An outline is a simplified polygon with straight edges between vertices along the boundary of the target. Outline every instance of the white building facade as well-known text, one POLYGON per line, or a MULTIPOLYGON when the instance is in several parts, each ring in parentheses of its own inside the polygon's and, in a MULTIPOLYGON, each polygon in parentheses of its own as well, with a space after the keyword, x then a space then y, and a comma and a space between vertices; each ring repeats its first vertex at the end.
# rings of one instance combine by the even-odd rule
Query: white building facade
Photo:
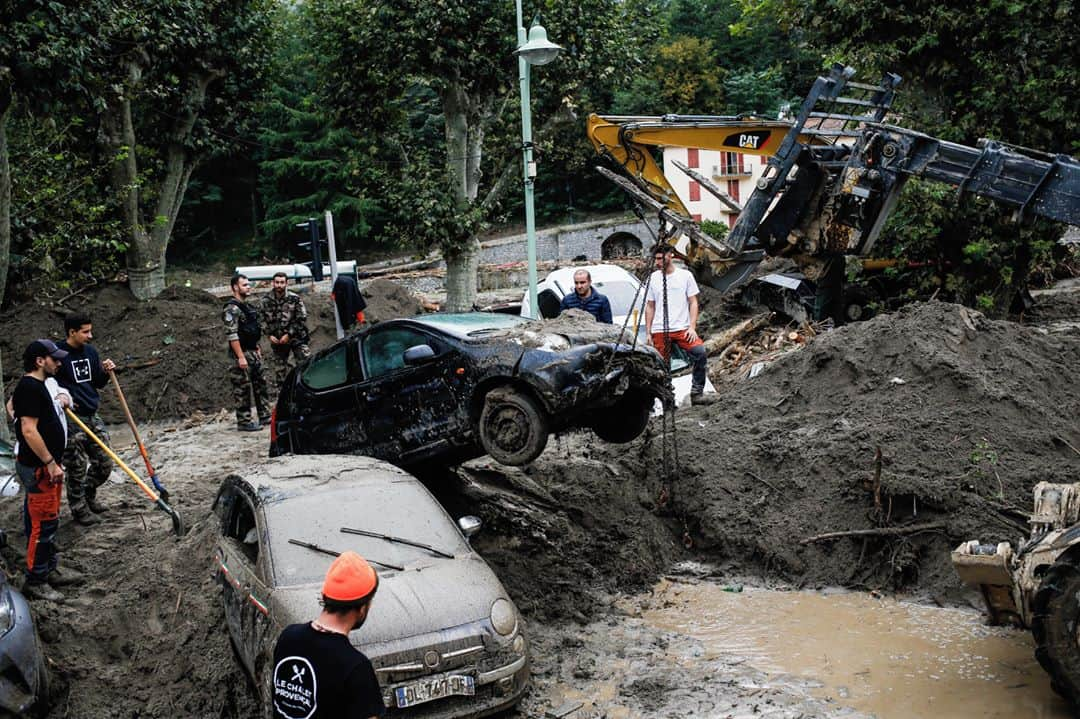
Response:
POLYGON ((739 213, 716 197, 672 163, 678 161, 708 178, 731 198, 733 202, 741 207, 749 197, 756 181, 763 173, 766 166, 767 158, 755 155, 692 148, 664 147, 663 152, 663 170, 667 179, 695 221, 710 220, 724 223, 729 229, 734 225, 739 213))

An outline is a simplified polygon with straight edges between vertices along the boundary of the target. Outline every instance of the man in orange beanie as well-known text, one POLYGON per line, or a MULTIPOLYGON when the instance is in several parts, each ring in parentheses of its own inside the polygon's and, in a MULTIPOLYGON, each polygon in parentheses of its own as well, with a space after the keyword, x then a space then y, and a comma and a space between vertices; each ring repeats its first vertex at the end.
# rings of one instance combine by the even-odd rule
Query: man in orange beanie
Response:
POLYGON ((272 700, 274 719, 371 719, 383 716, 385 707, 374 670, 367 657, 350 644, 348 633, 360 628, 366 620, 372 599, 378 587, 378 576, 372 567, 355 552, 347 551, 336 558, 327 572, 322 591, 322 611, 319 618, 309 623, 290 625, 283 630, 275 646, 272 700))

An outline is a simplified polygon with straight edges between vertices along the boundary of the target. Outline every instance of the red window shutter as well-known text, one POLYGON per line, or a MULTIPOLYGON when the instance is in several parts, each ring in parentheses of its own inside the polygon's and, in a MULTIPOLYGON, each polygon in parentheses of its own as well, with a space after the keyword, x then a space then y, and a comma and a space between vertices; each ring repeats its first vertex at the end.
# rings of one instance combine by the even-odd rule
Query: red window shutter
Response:
POLYGON ((689 184, 689 200, 693 202, 696 201, 700 201, 701 197, 700 184, 696 181, 691 180, 689 184))
POLYGON ((701 223, 702 219, 702 215, 699 213, 695 213, 697 214, 692 214, 692 217, 693 221, 701 223))
POLYGON ((687 151, 687 166, 690 168, 699 168, 699 149, 695 148, 689 148, 687 151))
POLYGON ((737 154, 738 160, 738 168, 739 174, 745 174, 744 163, 744 154, 739 153, 737 154))
POLYGON ((733 213, 727 214, 728 220, 729 229, 733 228, 736 223, 737 219, 737 214, 733 213))
POLYGON ((739 182, 736 180, 727 180, 727 194, 736 202, 740 202, 739 189, 739 182))

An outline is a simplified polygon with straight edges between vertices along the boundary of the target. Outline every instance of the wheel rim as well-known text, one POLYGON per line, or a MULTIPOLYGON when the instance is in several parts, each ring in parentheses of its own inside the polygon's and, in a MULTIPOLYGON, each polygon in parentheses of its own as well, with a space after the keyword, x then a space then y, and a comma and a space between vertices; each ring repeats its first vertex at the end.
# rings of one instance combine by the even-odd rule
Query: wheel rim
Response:
POLYGON ((519 451, 526 446, 530 433, 530 425, 528 417, 522 409, 512 405, 505 404, 499 406, 490 416, 487 423, 488 435, 496 446, 504 452, 512 453, 519 451))

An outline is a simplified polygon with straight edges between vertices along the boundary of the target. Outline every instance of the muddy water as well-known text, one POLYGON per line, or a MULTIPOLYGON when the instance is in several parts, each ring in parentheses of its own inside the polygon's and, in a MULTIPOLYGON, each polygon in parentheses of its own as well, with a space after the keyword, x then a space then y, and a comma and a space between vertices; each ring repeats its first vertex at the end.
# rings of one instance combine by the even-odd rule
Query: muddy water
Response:
POLYGON ((738 593, 725 591, 723 585, 663 582, 656 589, 655 599, 642 616, 647 624, 700 640, 707 657, 734 654, 774 677, 796 676, 821 685, 812 694, 883 719, 1027 717, 1045 719, 1070 717, 1066 705, 1052 693, 1048 678, 1034 659, 1030 634, 1016 630, 985 626, 980 615, 972 610, 931 607, 858 593, 783 592, 749 587, 738 593))

